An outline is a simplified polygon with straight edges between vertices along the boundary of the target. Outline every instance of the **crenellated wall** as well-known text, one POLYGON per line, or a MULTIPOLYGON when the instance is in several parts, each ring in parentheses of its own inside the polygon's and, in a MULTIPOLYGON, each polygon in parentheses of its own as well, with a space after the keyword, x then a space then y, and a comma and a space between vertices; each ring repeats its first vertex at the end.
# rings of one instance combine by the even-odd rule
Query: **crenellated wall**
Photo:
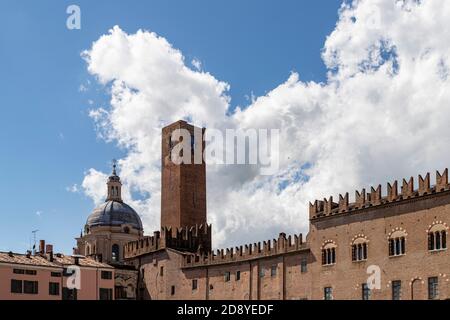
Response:
POLYGON ((188 228, 178 228, 175 230, 169 227, 164 227, 159 231, 154 232, 154 236, 147 236, 139 240, 128 243, 124 247, 124 255, 125 259, 128 259, 166 248, 170 248, 183 251, 194 252, 203 252, 211 250, 211 225, 198 225, 188 228))
POLYGON ((185 255, 182 262, 182 267, 194 267, 230 263, 252 260, 267 257, 303 250, 307 249, 307 245, 303 242, 303 238, 302 234, 286 237, 286 233, 280 233, 278 239, 269 240, 241 246, 222 249, 218 249, 215 254, 213 251, 208 253, 185 255))
POLYGON ((334 203, 332 195, 327 199, 322 200, 317 200, 313 203, 309 203, 309 212, 310 220, 313 220, 324 217, 342 214, 370 207, 378 206, 389 203, 402 201, 408 199, 415 198, 431 194, 450 190, 450 186, 448 180, 448 169, 445 169, 443 174, 436 170, 436 176, 435 185, 431 185, 429 172, 423 177, 419 174, 417 190, 415 188, 413 176, 409 180, 403 179, 401 188, 399 193, 398 186, 398 182, 387 183, 386 195, 382 195, 382 188, 380 184, 376 188, 372 187, 368 193, 364 188, 362 191, 355 191, 355 201, 349 204, 349 194, 339 195, 339 201, 334 203))

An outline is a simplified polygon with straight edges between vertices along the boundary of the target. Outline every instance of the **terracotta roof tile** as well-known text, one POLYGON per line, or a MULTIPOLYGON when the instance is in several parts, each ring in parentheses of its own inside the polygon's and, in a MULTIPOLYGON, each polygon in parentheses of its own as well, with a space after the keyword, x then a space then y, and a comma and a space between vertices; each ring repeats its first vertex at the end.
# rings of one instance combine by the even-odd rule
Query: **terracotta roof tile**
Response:
MULTIPOLYGON (((61 268, 68 265, 75 265, 75 258, 72 256, 68 256, 60 254, 55 254, 52 263, 46 258, 39 255, 30 255, 28 258, 26 254, 21 254, 4 252, 0 252, 0 263, 20 264, 22 265, 37 266, 54 267, 61 268)), ((113 269, 113 267, 107 264, 99 262, 91 258, 84 257, 80 257, 79 261, 79 265, 82 267, 107 268, 113 269)))
POLYGON ((28 258, 26 254, 22 254, 12 253, 12 254, 5 252, 0 252, 0 263, 6 263, 26 265, 33 266, 37 266, 56 267, 60 268, 61 266, 55 263, 53 263, 49 261, 45 258, 41 256, 37 255, 30 255, 28 258))

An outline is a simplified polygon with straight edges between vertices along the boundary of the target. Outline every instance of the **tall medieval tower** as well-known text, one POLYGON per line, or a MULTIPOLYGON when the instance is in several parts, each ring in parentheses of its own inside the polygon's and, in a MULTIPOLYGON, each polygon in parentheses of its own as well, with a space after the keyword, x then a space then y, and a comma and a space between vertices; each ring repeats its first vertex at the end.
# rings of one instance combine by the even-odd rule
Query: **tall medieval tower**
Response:
POLYGON ((204 137, 205 129, 196 127, 181 120, 163 128, 162 133, 162 184, 161 189, 162 193, 161 198, 161 227, 171 227, 173 231, 178 228, 191 227, 202 225, 206 227, 207 221, 206 196, 206 167, 202 156, 200 163, 194 163, 194 151, 201 151, 203 156, 204 144, 204 137), (172 135, 176 129, 184 129, 190 134, 191 158, 191 164, 187 163, 177 164, 172 161, 172 150, 179 141, 173 141, 172 135))

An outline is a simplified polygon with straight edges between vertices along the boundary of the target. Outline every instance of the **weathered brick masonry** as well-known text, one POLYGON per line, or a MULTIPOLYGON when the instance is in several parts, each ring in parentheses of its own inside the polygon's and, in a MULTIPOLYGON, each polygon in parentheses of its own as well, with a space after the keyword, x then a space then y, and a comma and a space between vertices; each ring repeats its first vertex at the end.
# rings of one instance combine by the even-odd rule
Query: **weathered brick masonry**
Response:
POLYGON ((380 185, 369 192, 356 192, 355 202, 350 203, 348 193, 340 197, 336 204, 332 197, 310 204, 310 229, 306 239, 301 235, 287 236, 282 232, 277 239, 211 252, 211 228, 206 219, 206 183, 204 165, 174 165, 167 159, 171 146, 169 138, 172 129, 181 127, 194 128, 184 122, 178 122, 163 129, 162 166, 162 231, 129 243, 124 248, 124 259, 139 270, 138 285, 138 297, 142 299, 338 299, 446 299, 450 298, 450 257, 447 248, 448 228, 450 213, 450 187, 448 181, 448 170, 436 174, 435 184, 431 185, 430 174, 419 177, 417 189, 413 179, 404 180, 399 191, 397 182, 388 185, 384 196, 380 185), (369 276, 367 270, 380 270, 380 288, 368 290, 365 285, 369 276))

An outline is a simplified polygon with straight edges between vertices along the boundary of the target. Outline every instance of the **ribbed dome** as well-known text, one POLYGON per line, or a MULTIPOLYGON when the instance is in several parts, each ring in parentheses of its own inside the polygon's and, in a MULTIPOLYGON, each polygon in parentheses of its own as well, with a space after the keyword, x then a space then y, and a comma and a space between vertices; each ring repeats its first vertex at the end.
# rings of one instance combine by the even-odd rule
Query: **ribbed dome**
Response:
POLYGON ((143 229, 142 223, 140 218, 136 211, 128 205, 119 201, 109 200, 104 203, 95 209, 88 218, 86 223, 88 227, 99 226, 119 226, 124 224, 128 224, 137 229, 142 231, 143 229))

